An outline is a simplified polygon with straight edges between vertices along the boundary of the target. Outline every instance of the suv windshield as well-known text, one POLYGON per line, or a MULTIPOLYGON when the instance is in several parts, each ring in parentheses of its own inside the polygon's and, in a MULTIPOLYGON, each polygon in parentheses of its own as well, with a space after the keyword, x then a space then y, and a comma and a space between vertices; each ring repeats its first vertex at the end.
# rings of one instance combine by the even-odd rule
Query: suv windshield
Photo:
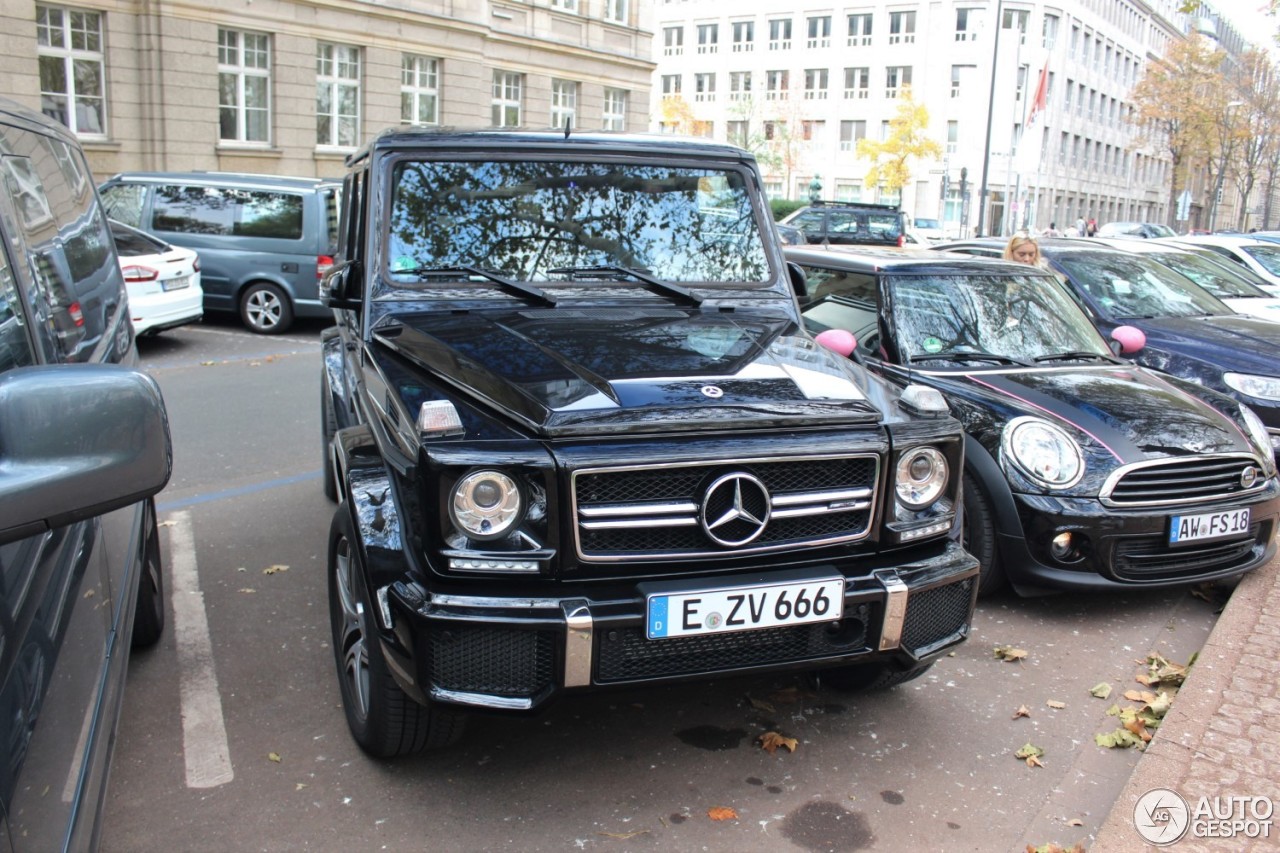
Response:
POLYGON ((1002 356, 1012 361, 1025 362, 1065 354, 1081 359, 1096 355, 1106 359, 1112 355, 1090 321, 1056 282, 1041 276, 976 275, 931 275, 927 276, 896 276, 886 279, 886 298, 896 332, 897 343, 903 362, 928 360, 931 356, 946 357, 974 353, 1002 356))
POLYGON ((515 281, 569 282, 590 279, 633 283, 641 276, 666 282, 764 282, 771 276, 764 243, 743 174, 726 169, 611 163, 555 162, 404 161, 393 169, 386 267, 392 291, 441 282, 438 270, 482 269, 515 281))
POLYGON ((1219 315, 1233 314, 1232 310, 1186 277, 1149 258, 1118 253, 1066 253, 1049 258, 1058 266, 1112 317, 1117 319, 1219 315))

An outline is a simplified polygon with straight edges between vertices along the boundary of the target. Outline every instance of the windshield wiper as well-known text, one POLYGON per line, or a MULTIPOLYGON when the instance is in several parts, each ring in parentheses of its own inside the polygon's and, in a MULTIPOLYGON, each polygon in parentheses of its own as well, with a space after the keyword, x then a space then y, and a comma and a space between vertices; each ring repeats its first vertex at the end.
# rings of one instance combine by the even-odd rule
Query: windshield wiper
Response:
POLYGON ((595 265, 593 266, 561 267, 548 270, 548 274, 573 276, 577 274, 608 273, 629 277, 649 286, 650 290, 681 298, 693 306, 700 306, 703 301, 701 297, 684 287, 658 279, 638 269, 615 265, 595 265))
POLYGON ((548 307, 555 307, 558 299, 553 295, 533 286, 504 277, 494 272, 471 266, 457 265, 453 266, 421 267, 393 271, 397 274, 417 275, 420 279, 444 276, 455 276, 461 273, 481 278, 496 284, 507 293, 536 301, 548 307))
POLYGON ((1100 353, 1087 351, 1068 351, 1064 352, 1048 354, 1036 357, 1032 360, 1036 363, 1065 360, 1073 360, 1102 359, 1112 361, 1111 357, 1100 353))
POLYGON ((913 355, 908 360, 912 363, 933 360, 954 362, 967 361, 981 361, 1008 364, 1026 365, 1026 362, 1010 357, 983 351, 950 351, 946 352, 929 354, 929 353, 913 355))

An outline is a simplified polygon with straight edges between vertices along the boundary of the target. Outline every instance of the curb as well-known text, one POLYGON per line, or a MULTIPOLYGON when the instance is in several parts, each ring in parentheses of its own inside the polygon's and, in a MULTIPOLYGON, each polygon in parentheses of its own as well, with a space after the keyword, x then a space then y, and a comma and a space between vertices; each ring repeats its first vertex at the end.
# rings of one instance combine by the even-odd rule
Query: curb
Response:
POLYGON ((1166 788, 1181 794, 1193 809, 1200 797, 1263 796, 1280 803, 1280 657, 1280 560, 1275 559, 1241 578, 1165 718, 1100 829, 1089 853, 1130 853, 1137 850, 1236 851, 1274 849, 1280 827, 1267 838, 1252 839, 1243 837, 1209 838, 1186 836, 1178 843, 1158 846, 1146 843, 1135 828, 1134 809, 1138 799, 1153 788, 1166 788))

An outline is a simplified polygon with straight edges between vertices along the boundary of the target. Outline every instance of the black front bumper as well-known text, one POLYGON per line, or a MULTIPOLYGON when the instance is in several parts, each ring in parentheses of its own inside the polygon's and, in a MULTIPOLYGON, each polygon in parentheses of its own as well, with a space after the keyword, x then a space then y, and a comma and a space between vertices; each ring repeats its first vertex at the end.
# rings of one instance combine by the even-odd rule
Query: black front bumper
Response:
MULTIPOLYGON (((558 597, 528 598, 433 594, 411 584, 395 583, 385 589, 386 615, 390 617, 392 634, 383 636, 383 649, 402 687, 420 701, 516 711, 534 710, 563 691, 691 679, 716 675, 880 662, 906 667, 931 660, 968 637, 976 595, 977 561, 950 541, 930 558, 856 576, 845 566, 844 616, 841 621, 657 640, 645 638, 645 599, 638 589, 625 598, 558 597)), ((720 577, 707 579, 708 588, 741 581, 769 581, 769 571, 746 578, 720 577)))

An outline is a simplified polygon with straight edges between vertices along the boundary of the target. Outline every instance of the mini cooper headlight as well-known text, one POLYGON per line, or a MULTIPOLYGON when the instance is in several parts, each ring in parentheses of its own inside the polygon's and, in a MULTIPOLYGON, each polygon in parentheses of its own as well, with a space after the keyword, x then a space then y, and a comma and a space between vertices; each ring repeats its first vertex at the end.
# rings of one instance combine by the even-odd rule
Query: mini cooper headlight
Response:
POLYGON ((513 479, 500 471, 481 470, 468 473, 456 483, 450 505, 450 515, 455 525, 469 537, 480 540, 497 539, 509 533, 521 520, 523 503, 519 488, 513 479))
POLYGON ((922 509, 932 504, 942 495, 948 481, 949 467, 944 455, 935 448, 925 446, 910 449, 899 458, 896 469, 895 488, 898 501, 905 506, 914 510, 922 509))
POLYGON ((1249 436, 1256 446, 1264 462, 1264 470, 1271 474, 1274 463, 1274 451, 1269 433, 1258 415, 1246 406, 1242 406, 1242 417, 1249 436))
POLYGON ((1244 395, 1260 399, 1272 401, 1280 401, 1280 377, 1275 377, 1227 372, 1223 374, 1223 380, 1227 386, 1244 395))
POLYGON ((1077 443, 1065 431, 1053 424, 1035 417, 1022 417, 1011 420, 1004 430, 1002 442, 1004 455, 1024 474, 1037 483, 1053 489, 1062 489, 1075 485, 1084 474, 1083 454, 1077 443))

